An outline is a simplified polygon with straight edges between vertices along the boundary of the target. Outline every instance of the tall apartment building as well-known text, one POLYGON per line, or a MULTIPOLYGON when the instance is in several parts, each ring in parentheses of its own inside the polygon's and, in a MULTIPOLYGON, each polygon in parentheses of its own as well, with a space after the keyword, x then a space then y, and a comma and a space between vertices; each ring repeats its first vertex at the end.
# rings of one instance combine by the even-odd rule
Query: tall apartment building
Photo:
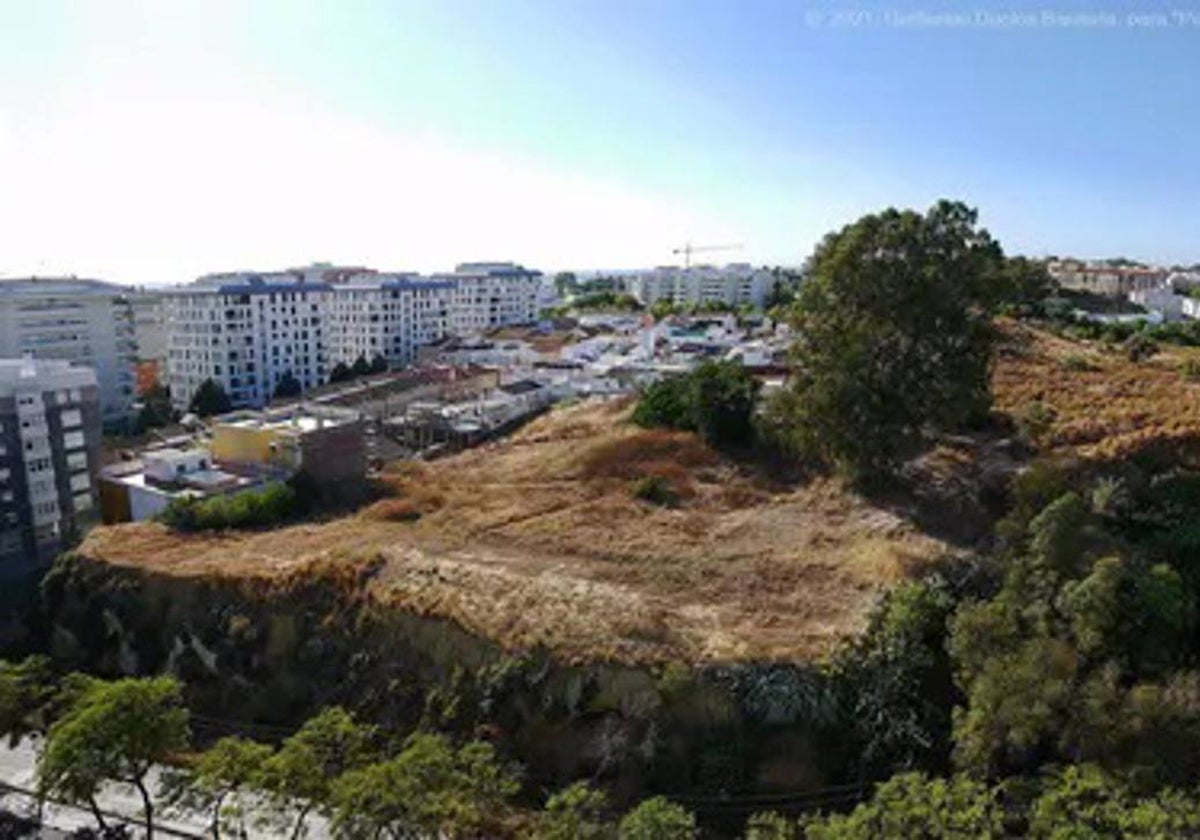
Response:
POLYGON ((17 576, 49 563, 60 550, 64 539, 77 531, 80 525, 93 515, 96 499, 93 479, 100 466, 101 415, 100 392, 94 371, 56 360, 0 359, 0 577, 17 576))
POLYGON ((135 394, 135 365, 137 350, 134 332, 134 319, 129 294, 124 288, 95 280, 71 278, 23 278, 0 280, 0 357, 17 358, 27 355, 40 359, 64 360, 94 369, 99 391, 102 416, 105 425, 120 425, 128 419, 135 394))
POLYGON ((220 384, 236 407, 261 407, 272 398, 281 378, 291 372, 305 389, 324 383, 335 365, 383 356, 392 365, 408 364, 415 360, 416 348, 452 334, 469 334, 511 324, 534 321, 541 274, 510 263, 460 264, 453 273, 424 277, 409 273, 386 273, 321 265, 272 273, 213 274, 164 295, 168 338, 167 377, 175 407, 185 411, 198 385, 210 378, 220 384))
POLYGON ((448 334, 455 286, 452 282, 424 279, 415 274, 401 273, 385 274, 369 273, 351 277, 336 285, 327 300, 325 321, 330 369, 338 364, 352 365, 360 356, 369 362, 381 355, 392 365, 410 364, 414 361, 417 346, 434 342, 448 334))
POLYGON ((537 303, 542 274, 510 262, 460 263, 453 273, 434 275, 434 279, 454 283, 449 331, 455 335, 464 336, 507 325, 533 322, 538 317, 537 303))
POLYGON ((260 406, 270 401, 281 380, 290 373, 306 389, 325 382, 328 374, 324 324, 327 302, 333 288, 327 283, 308 280, 301 271, 269 274, 245 273, 209 275, 190 286, 166 294, 166 315, 168 338, 167 377, 174 407, 185 412, 196 389, 208 378, 220 384, 235 406, 260 406))
POLYGON ((625 278, 626 291, 647 307, 661 300, 684 305, 698 305, 717 303, 732 306, 752 305, 761 308, 775 287, 776 277, 768 270, 755 268, 745 262, 723 266, 661 267, 625 278))

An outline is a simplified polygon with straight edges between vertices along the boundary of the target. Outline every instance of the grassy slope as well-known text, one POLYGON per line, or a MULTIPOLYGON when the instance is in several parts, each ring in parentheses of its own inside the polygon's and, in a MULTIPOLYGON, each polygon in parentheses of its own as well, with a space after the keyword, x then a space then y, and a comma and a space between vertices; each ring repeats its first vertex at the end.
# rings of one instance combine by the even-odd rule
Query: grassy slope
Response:
MULTIPOLYGON (((628 405, 591 402, 558 410, 505 441, 427 465, 411 465, 389 476, 397 496, 349 518, 261 533, 180 537, 150 523, 93 531, 82 550, 93 557, 180 574, 276 575, 309 563, 383 556, 388 562, 374 583, 377 597, 418 613, 450 618, 471 630, 513 647, 544 645, 566 659, 664 660, 805 659, 819 654, 859 628, 876 595, 949 547, 828 478, 788 487, 721 458, 689 435, 638 430, 625 421, 628 405), (662 474, 678 489, 683 502, 671 510, 635 501, 629 491, 637 475, 662 474)), ((1200 441, 1200 388, 1179 371, 1190 351, 1173 351, 1136 366, 1116 353, 1011 325, 994 377, 997 405, 1015 412, 1037 400, 1058 412, 1045 444, 1050 451, 1096 459, 1114 457, 1159 440, 1200 441)))

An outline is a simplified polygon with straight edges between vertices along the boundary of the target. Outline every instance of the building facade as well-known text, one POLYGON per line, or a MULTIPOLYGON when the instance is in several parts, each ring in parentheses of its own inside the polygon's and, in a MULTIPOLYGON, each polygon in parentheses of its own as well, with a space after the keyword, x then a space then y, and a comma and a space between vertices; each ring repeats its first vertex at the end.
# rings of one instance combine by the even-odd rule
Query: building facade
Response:
POLYGON ((0 577, 18 576, 49 564, 62 547, 63 542, 94 516, 95 500, 94 478, 100 466, 101 416, 100 392, 94 370, 57 360, 0 359, 0 577))
POLYGON ((533 323, 539 314, 537 308, 542 274, 510 262, 495 263, 464 263, 458 265, 453 273, 434 275, 434 280, 453 283, 452 305, 450 312, 450 333, 459 336, 472 335, 502 326, 533 323))
POLYGON ((303 390, 324 383, 328 374, 324 327, 326 306, 333 287, 323 282, 307 280, 304 276, 286 272, 274 274, 239 273, 208 276, 188 287, 166 294, 166 315, 168 338, 167 379, 175 409, 186 412, 193 393, 208 378, 220 385, 235 406, 260 406, 270 401, 280 383, 289 375, 297 380, 303 390))
POLYGON ((1161 287, 1166 284, 1170 272, 1163 269, 1139 266, 1116 266, 1105 263, 1095 264, 1072 260, 1059 260, 1047 263, 1047 271, 1056 282, 1065 289, 1104 295, 1124 297, 1133 292, 1139 292, 1161 287))
POLYGON ((391 366, 412 364, 417 348, 453 334, 468 335, 507 325, 534 322, 541 274, 510 263, 476 263, 459 265, 454 273, 422 277, 416 274, 319 267, 272 273, 213 274, 165 294, 167 337, 167 378, 175 408, 185 412, 199 384, 209 378, 221 385, 235 407, 261 407, 271 401, 281 380, 289 374, 297 379, 303 392, 325 383, 336 364, 352 365, 360 356, 369 362, 381 355, 391 366))
POLYGON ((338 364, 350 366, 361 357, 369 362, 381 356, 392 366, 410 364, 415 361, 416 347, 436 341, 448 334, 455 286, 452 282, 423 279, 414 274, 372 274, 359 275, 336 286, 327 301, 325 318, 330 369, 338 364))
POLYGON ((128 291, 118 286, 94 280, 72 278, 26 278, 0 280, 0 358, 20 358, 28 354, 38 359, 63 360, 95 371, 104 425, 119 426, 129 418, 136 392, 135 364, 137 356, 133 310, 128 291))
POLYGON ((769 270, 753 268, 750 264, 739 263, 723 266, 661 267, 625 278, 626 291, 646 307, 664 300, 674 304, 688 306, 702 306, 706 304, 718 304, 736 307, 746 305, 762 308, 775 286, 776 278, 769 270))

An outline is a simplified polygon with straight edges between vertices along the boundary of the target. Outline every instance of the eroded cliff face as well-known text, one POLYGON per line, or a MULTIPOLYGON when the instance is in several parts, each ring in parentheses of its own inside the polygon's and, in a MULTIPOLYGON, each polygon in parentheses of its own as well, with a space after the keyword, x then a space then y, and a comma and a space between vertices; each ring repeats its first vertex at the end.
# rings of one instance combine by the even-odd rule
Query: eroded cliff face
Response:
POLYGON ((839 761, 837 746, 821 742, 822 694, 820 677, 811 669, 783 666, 632 667, 615 663, 563 664, 541 651, 508 651, 441 618, 420 616, 376 601, 371 584, 379 564, 368 562, 311 565, 283 578, 189 576, 109 564, 75 553, 61 558, 42 585, 51 654, 65 665, 111 676, 171 672, 186 682, 190 703, 196 714, 256 731, 294 726, 323 706, 340 703, 373 721, 401 732, 422 723, 494 741, 526 766, 530 785, 547 790, 584 776, 610 782, 619 797, 640 795, 648 790, 705 793, 819 786, 839 761))

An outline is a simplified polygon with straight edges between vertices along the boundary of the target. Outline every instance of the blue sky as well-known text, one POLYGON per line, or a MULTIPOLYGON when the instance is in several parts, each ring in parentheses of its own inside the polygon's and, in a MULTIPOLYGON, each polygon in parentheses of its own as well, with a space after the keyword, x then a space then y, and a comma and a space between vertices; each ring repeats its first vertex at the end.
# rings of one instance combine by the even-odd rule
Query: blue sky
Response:
POLYGON ((68 271, 142 283, 180 282, 206 270, 333 261, 428 270, 466 259, 511 258, 544 268, 647 265, 669 261, 681 241, 745 243, 738 259, 799 264, 824 232, 886 205, 924 207, 942 195, 970 201, 1010 252, 1132 256, 1163 261, 1200 261, 1200 19, 1171 13, 1188 6, 1011 3, 949 4, 566 0, 466 2, 75 2, 0 0, 0 273, 68 271), (1104 11, 1111 20, 1070 16, 1104 11))

